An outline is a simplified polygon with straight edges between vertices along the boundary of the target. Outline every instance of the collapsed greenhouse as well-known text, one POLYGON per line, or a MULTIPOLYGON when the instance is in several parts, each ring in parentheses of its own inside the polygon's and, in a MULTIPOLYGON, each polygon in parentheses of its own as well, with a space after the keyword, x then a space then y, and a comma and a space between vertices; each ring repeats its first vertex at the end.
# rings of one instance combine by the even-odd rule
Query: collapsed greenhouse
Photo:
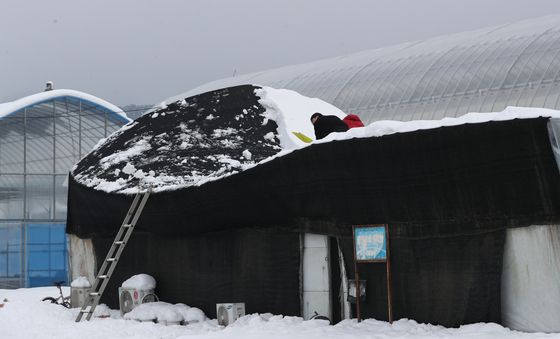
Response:
MULTIPOLYGON (((511 109, 495 114, 482 114, 429 122, 380 122, 304 146, 291 136, 292 131, 311 133, 309 127, 281 114, 300 106, 299 117, 307 122, 314 109, 340 116, 343 112, 319 100, 302 97, 293 92, 243 85, 178 99, 128 124, 83 159, 70 172, 67 231, 70 235, 73 267, 83 267, 84 272, 72 272, 92 276, 107 252, 135 193, 151 187, 153 192, 102 301, 116 307, 118 285, 132 274, 147 273, 156 278, 159 299, 195 305, 211 316, 219 302, 246 302, 247 313, 260 312, 309 317, 316 311, 336 321, 356 314, 346 301, 347 280, 354 277, 352 225, 388 223, 391 242, 393 317, 451 326, 479 322, 495 322, 529 330, 558 331, 558 303, 546 301, 558 293, 556 283, 560 259, 553 245, 558 236, 556 226, 544 226, 533 232, 535 225, 556 225, 560 224, 559 112, 540 109, 511 109), (531 261, 540 289, 520 277, 519 268, 531 261), (539 304, 540 310, 519 314, 517 310, 539 304), (528 240, 540 238, 545 242, 527 248, 528 240), (550 260, 539 264, 538 257, 544 253, 550 260), (96 263, 86 262, 88 254, 96 257, 96 263), (525 252, 517 253, 516 242, 525 252)), ((387 320, 385 268, 374 264, 359 266, 361 278, 367 280, 367 293, 361 316, 387 320)))

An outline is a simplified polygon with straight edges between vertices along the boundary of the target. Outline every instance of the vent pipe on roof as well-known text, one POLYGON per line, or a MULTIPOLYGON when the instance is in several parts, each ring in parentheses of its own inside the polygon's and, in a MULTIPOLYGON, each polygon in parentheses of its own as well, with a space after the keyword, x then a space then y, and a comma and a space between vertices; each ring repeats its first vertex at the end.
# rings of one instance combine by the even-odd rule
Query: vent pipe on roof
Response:
POLYGON ((53 90, 53 82, 51 81, 47 81, 46 83, 46 87, 44 91, 49 91, 53 90))

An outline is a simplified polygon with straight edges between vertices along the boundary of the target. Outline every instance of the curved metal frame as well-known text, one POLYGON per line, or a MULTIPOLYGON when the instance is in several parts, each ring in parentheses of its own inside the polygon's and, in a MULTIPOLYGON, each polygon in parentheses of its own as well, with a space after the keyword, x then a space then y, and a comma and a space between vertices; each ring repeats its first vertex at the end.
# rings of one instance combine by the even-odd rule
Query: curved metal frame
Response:
MULTIPOLYGON (((545 47, 560 39, 560 16, 551 16, 464 33, 358 53, 353 55, 299 65, 237 77, 234 83, 253 83, 267 85, 272 81, 311 97, 319 97, 336 105, 343 110, 361 115, 366 123, 381 119, 393 119, 397 117, 406 120, 421 118, 440 118, 444 116, 456 116, 470 111, 495 110, 502 107, 502 101, 513 106, 520 102, 514 91, 530 87, 529 83, 521 83, 520 75, 513 71, 525 63, 524 52, 536 47, 536 56, 531 74, 541 69, 546 69, 545 74, 557 74, 560 70, 560 63, 549 62, 554 58, 545 53, 559 54, 557 50, 549 50, 545 47), (514 81, 512 86, 503 87, 507 81, 514 81), (542 41, 541 37, 548 36, 547 41, 542 41), (424 85, 426 81, 432 82, 429 86, 424 85)), ((210 87, 220 87, 220 83, 232 86, 232 78, 213 82, 210 87)), ((544 90, 547 97, 556 93, 552 84, 550 89, 544 90)), ((527 91, 523 95, 544 95, 537 91, 527 91)), ((549 107, 552 99, 544 98, 549 107)), ((197 88, 186 94, 197 94, 197 88)), ((560 108, 556 102, 553 108, 560 108)), ((200 87, 208 89, 208 84, 200 87)), ((527 98, 529 103, 535 98, 527 98)))

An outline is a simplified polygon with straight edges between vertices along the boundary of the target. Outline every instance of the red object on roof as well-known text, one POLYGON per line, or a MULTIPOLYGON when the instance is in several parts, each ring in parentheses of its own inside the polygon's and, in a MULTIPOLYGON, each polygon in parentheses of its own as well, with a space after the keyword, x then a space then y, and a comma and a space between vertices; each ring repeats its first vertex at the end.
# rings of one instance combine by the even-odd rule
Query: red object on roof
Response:
POLYGON ((364 125, 360 118, 357 115, 353 114, 348 114, 343 120, 348 126, 349 129, 357 127, 364 127, 364 125))

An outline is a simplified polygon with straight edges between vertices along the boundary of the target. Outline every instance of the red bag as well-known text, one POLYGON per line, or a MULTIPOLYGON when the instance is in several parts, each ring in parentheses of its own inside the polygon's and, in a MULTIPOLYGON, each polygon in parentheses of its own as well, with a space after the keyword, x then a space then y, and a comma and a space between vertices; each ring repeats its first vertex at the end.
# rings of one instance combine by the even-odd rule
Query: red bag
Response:
POLYGON ((364 127, 364 125, 360 118, 357 115, 353 114, 348 114, 343 120, 347 125, 349 129, 357 127, 364 127))

